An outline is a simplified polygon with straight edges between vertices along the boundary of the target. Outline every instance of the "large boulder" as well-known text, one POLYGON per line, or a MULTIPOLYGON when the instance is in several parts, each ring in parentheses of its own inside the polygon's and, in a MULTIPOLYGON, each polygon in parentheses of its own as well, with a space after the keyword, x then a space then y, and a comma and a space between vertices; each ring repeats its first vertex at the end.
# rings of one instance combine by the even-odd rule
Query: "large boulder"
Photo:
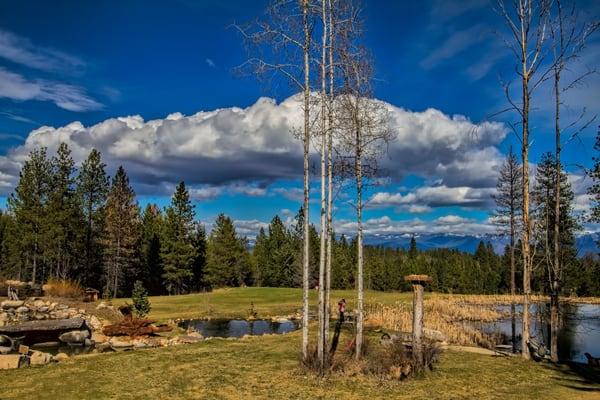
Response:
POLYGON ((23 306, 24 302, 25 301, 17 300, 6 300, 1 303, 0 304, 1 308, 6 309, 17 308, 23 306))
POLYGON ((59 341, 69 344, 81 344, 85 342, 85 339, 89 339, 90 332, 87 330, 83 330, 79 331, 72 331, 64 333, 59 336, 59 341))
POLYGON ((13 369, 18 368, 26 364, 26 357, 22 355, 18 354, 11 354, 7 355, 0 355, 0 370, 5 369, 13 369))
POLYGON ((39 351, 33 351, 31 355, 30 356, 30 365, 34 366, 39 365, 45 365, 51 362, 52 360, 52 356, 51 354, 39 351))

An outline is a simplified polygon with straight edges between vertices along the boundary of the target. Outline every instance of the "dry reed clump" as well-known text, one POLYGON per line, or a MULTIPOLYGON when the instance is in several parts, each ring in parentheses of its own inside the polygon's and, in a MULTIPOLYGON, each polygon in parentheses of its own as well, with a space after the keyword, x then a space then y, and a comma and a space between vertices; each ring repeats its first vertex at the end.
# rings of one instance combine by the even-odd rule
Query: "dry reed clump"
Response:
POLYGON ((83 290, 79 283, 68 280, 51 279, 43 286, 43 290, 46 296, 54 297, 71 298, 77 298, 83 296, 83 290))
MULTIPOLYGON (((509 294, 485 295, 467 295, 445 294, 436 294, 436 298, 458 303, 482 305, 501 305, 522 304, 524 300, 524 296, 520 295, 513 296, 509 294)), ((600 297, 587 297, 565 296, 560 297, 561 302, 576 304, 600 304, 600 297)), ((549 302, 550 300, 548 296, 542 295, 530 295, 530 302, 533 303, 549 302)))
POLYGON ((423 343, 422 350, 422 359, 417 361, 410 348, 404 345, 399 341, 393 341, 387 345, 375 346, 371 346, 360 360, 356 360, 352 354, 346 353, 336 356, 332 363, 331 370, 335 373, 345 376, 373 375, 383 379, 403 379, 420 374, 425 371, 433 368, 433 364, 438 361, 440 350, 438 346, 430 342, 423 343))
MULTIPOLYGON (((462 345, 473 345, 493 348, 497 343, 497 338, 483 333, 472 326, 469 322, 491 322, 501 319, 505 315, 492 308, 434 298, 424 301, 424 322, 425 328, 439 331, 446 336, 446 342, 462 345)), ((373 326, 380 326, 394 331, 407 332, 412 331, 412 305, 400 302, 390 306, 379 304, 368 304, 366 310, 367 317, 366 323, 373 326)))

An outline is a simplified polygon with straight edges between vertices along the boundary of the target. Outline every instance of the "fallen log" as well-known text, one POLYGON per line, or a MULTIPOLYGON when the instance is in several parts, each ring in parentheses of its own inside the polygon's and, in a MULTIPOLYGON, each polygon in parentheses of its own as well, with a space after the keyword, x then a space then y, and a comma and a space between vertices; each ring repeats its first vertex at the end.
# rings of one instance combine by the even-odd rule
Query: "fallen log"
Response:
POLYGON ((156 321, 148 319, 129 317, 127 317, 117 323, 103 327, 103 334, 107 336, 127 336, 134 337, 151 335, 162 332, 169 332, 173 328, 165 324, 161 325, 153 325, 156 321))
POLYGON ((12 338, 22 337, 21 343, 28 345, 32 345, 37 343, 59 341, 59 336, 64 333, 75 330, 81 331, 86 330, 91 332, 84 319, 80 318, 72 318, 68 319, 29 321, 16 325, 12 325, 0 327, 0 335, 5 335, 12 338))

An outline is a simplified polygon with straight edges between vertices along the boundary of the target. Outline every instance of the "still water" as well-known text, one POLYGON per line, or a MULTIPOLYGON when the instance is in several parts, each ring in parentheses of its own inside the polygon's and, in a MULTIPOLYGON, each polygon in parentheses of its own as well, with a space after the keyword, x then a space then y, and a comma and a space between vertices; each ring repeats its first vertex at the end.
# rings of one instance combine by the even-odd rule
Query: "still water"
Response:
MULTIPOLYGON (((565 361, 588 362, 583 353, 587 352, 596 357, 600 357, 600 305, 588 304, 561 304, 561 325, 558 337, 559 360, 565 361)), ((530 308, 531 322, 531 336, 549 348, 549 307, 544 304, 532 304, 530 308)), ((483 324, 478 327, 487 333, 500 335, 504 344, 511 344, 512 330, 511 318, 483 324)), ((516 305, 515 333, 517 350, 521 350, 522 306, 516 305)), ((498 307, 500 311, 510 313, 510 305, 498 307)))
POLYGON ((241 337, 245 335, 283 334, 296 330, 298 326, 295 322, 288 320, 279 322, 268 320, 255 320, 251 321, 232 319, 234 320, 220 319, 213 320, 186 320, 179 323, 180 328, 194 330, 200 333, 205 337, 241 337))

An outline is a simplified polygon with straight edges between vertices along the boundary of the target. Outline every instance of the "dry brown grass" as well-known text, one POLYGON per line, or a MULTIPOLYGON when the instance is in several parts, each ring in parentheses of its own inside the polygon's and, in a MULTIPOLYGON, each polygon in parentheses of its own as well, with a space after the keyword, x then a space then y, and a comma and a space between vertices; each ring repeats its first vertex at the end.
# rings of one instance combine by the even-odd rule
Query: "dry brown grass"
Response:
POLYGON ((65 280, 50 279, 43 287, 44 292, 46 296, 52 297, 71 298, 81 298, 83 294, 83 288, 76 282, 65 280))
MULTIPOLYGON (((445 299, 436 297, 425 300, 424 305, 424 322, 425 328, 440 331, 447 337, 447 341, 454 344, 482 346, 488 348, 493 348, 497 342, 495 338, 483 333, 471 326, 470 321, 491 322, 504 318, 504 314, 498 311, 491 304, 472 304, 464 302, 462 298, 445 299)), ((412 304, 399 302, 393 305, 385 305, 378 303, 366 305, 366 324, 373 326, 377 326, 396 331, 405 332, 412 332, 412 304)))

